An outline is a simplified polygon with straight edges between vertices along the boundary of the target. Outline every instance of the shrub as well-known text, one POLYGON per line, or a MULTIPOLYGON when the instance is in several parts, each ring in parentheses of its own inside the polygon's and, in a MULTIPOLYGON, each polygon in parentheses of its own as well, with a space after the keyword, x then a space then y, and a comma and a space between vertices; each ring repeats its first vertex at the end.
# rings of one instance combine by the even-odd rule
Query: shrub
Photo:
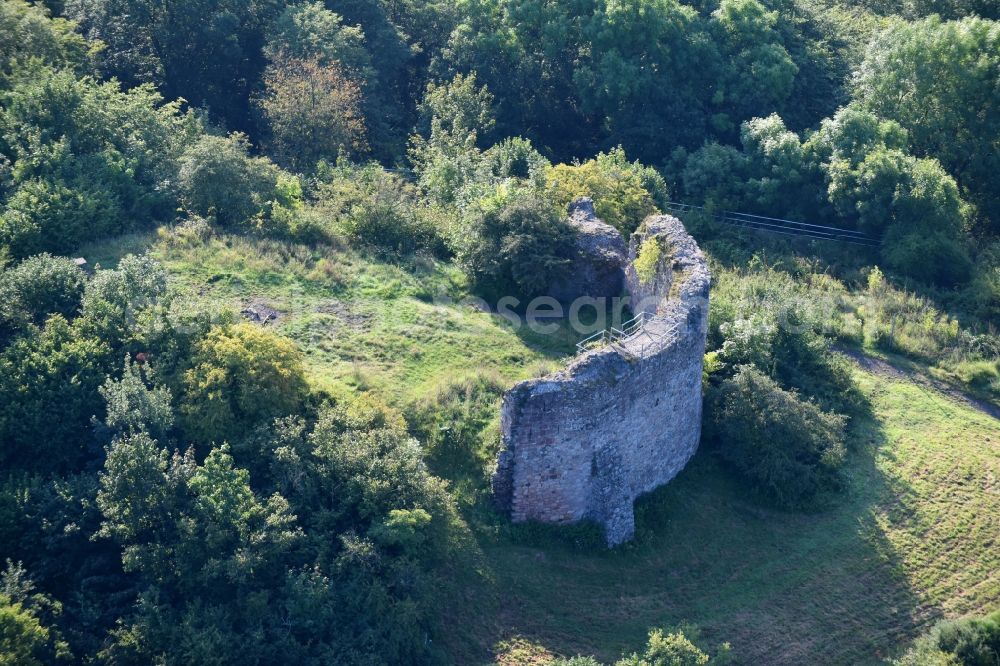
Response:
POLYGON ((528 180, 537 185, 543 185, 545 181, 545 170, 551 166, 548 160, 535 149, 529 140, 518 137, 509 137, 494 145, 484 152, 483 156, 489 172, 494 179, 501 180, 509 178, 528 180))
POLYGON ((897 271, 926 283, 951 286, 967 281, 971 277, 973 265, 960 239, 942 232, 924 229, 912 231, 898 225, 889 230, 885 237, 882 254, 889 266, 897 271))
POLYGON ((703 203, 709 209, 722 209, 740 210, 744 207, 747 196, 745 184, 750 172, 750 160, 744 153, 732 146, 711 142, 706 144, 690 155, 683 164, 681 175, 685 196, 691 201, 703 203))
POLYGON ((365 48, 365 35, 359 26, 345 26, 341 16, 325 8, 322 2, 306 2, 287 6, 274 21, 269 30, 264 52, 271 61, 287 58, 301 59, 318 58, 324 63, 338 62, 353 75, 372 76, 371 56, 365 48))
POLYGON ((203 136, 186 150, 180 158, 179 182, 183 201, 189 213, 213 218, 224 226, 253 226, 256 219, 268 211, 268 203, 277 197, 279 171, 268 159, 250 157, 248 139, 242 134, 233 134, 227 137, 203 136))
POLYGON ((174 187, 177 154, 201 129, 191 114, 179 114, 179 103, 164 104, 152 86, 141 85, 122 93, 118 82, 98 83, 89 78, 76 78, 72 72, 32 66, 19 74, 12 88, 4 91, 0 114, 4 159, 11 166, 5 187, 11 192, 0 220, 0 245, 9 245, 14 256, 25 256, 43 251, 68 252, 85 241, 171 214, 175 208, 174 187))
MULTIPOLYGON (((721 644, 712 656, 698 645, 699 633, 696 627, 686 626, 667 632, 661 629, 655 629, 649 632, 646 646, 641 653, 634 653, 615 662, 615 666, 724 666, 731 662, 731 649, 728 643, 721 644)), ((577 656, 569 659, 559 659, 554 662, 554 666, 602 666, 594 657, 577 656)))
POLYGON ((458 73, 451 81, 439 85, 432 82, 428 85, 423 99, 418 108, 421 118, 421 133, 411 137, 410 158, 419 177, 420 188, 432 202, 447 206, 455 203, 459 192, 467 185, 485 178, 485 164, 477 143, 490 133, 495 123, 493 112, 493 96, 486 87, 477 86, 476 76, 473 72, 468 77, 458 73))
POLYGON ((1000 610, 982 618, 970 618, 942 623, 935 630, 936 641, 939 648, 944 652, 954 655, 963 666, 993 666, 1000 658, 1000 610))
POLYGON ((84 288, 84 274, 70 259, 43 254, 26 259, 15 267, 0 274, 0 342, 31 324, 40 325, 50 314, 59 314, 68 318, 73 316, 80 306, 84 288))
POLYGON ((45 6, 30 4, 22 0, 10 0, 0 5, 0 80, 26 61, 37 59, 50 65, 86 71, 90 63, 91 45, 76 29, 76 24, 63 18, 49 18, 50 12, 45 6))
POLYGON ((152 306, 156 305, 159 299, 166 291, 166 272, 160 264, 147 255, 140 256, 128 255, 122 258, 115 270, 101 270, 88 283, 84 293, 82 310, 81 325, 88 335, 102 341, 114 348, 122 348, 135 338, 140 316, 152 306))
POLYGON ((91 416, 99 411, 101 403, 97 390, 105 377, 109 350, 103 342, 82 333, 79 326, 69 324, 59 315, 53 315, 42 329, 32 328, 29 333, 20 337, 0 354, 0 467, 7 469, 42 469, 74 468, 80 461, 91 438, 87 427, 91 416))
POLYGON ((404 255, 423 250, 440 254, 444 252, 444 242, 429 217, 421 214, 416 188, 398 175, 386 171, 375 163, 363 167, 339 166, 330 171, 330 179, 319 187, 320 209, 332 218, 337 229, 352 242, 388 252, 404 255))
POLYGON ((662 249, 658 240, 654 237, 645 240, 639 249, 639 253, 634 262, 634 267, 637 275, 641 283, 647 284, 652 281, 655 276, 662 254, 662 249))
POLYGON ((507 295, 531 298, 541 293, 567 271, 575 248, 573 231, 557 213, 550 201, 530 189, 501 185, 495 189, 495 193, 479 201, 465 216, 460 228, 460 235, 454 241, 458 261, 470 278, 475 289, 486 297, 496 299, 507 295))
POLYGON ((650 631, 646 648, 642 654, 634 654, 619 661, 615 666, 707 666, 710 662, 710 657, 690 640, 682 631, 671 632, 666 634, 660 629, 650 631))
POLYGON ((773 380, 751 366, 741 366, 735 374, 709 393, 709 429, 720 456, 734 467, 755 487, 785 506, 799 506, 809 503, 822 492, 835 489, 840 485, 839 470, 845 458, 844 437, 845 417, 823 411, 813 403, 802 401, 796 392, 784 390, 773 380))
POLYGON ((631 234, 648 215, 656 213, 667 201, 666 181, 651 167, 644 166, 638 162, 628 162, 622 149, 618 148, 581 164, 552 166, 547 171, 546 178, 550 194, 563 211, 571 201, 581 196, 589 196, 593 198, 597 215, 605 222, 617 228, 625 235, 631 234))
POLYGON ((109 377, 98 390, 105 403, 106 416, 102 425, 112 437, 136 434, 143 432, 162 442, 174 424, 170 390, 164 387, 148 387, 138 364, 130 362, 129 356, 125 356, 124 371, 120 379, 109 377))
POLYGON ((21 602, 15 601, 5 594, 0 593, 0 663, 22 666, 38 666, 60 662, 72 662, 68 647, 57 631, 46 626, 42 623, 34 609, 25 607, 21 602))
POLYGON ((709 313, 710 327, 709 349, 718 349, 718 359, 728 371, 719 376, 727 376, 739 365, 751 364, 787 389, 794 389, 811 399, 817 400, 824 409, 850 413, 861 406, 862 397, 854 385, 848 363, 829 351, 827 340, 822 335, 838 312, 844 295, 843 287, 835 281, 810 277, 811 284, 793 278, 788 273, 767 267, 735 272, 724 271, 719 273, 713 285, 713 303, 709 313))
POLYGON ((0 217, 0 246, 8 246, 13 256, 24 256, 48 250, 65 253, 69 253, 86 240, 100 238, 122 230, 122 213, 114 193, 100 182, 81 182, 80 178, 72 181, 35 179, 25 182, 13 193, 0 217))
POLYGON ((996 666, 1000 652, 1000 610, 984 617, 973 617, 949 621, 943 621, 934 626, 927 634, 917 640, 909 651, 899 659, 893 662, 893 666, 996 666))
POLYGON ((276 417, 297 413, 307 392, 300 352, 291 341, 248 323, 213 327, 196 345, 188 369, 184 374, 181 407, 185 432, 200 442, 218 442, 247 433, 256 425, 276 417))

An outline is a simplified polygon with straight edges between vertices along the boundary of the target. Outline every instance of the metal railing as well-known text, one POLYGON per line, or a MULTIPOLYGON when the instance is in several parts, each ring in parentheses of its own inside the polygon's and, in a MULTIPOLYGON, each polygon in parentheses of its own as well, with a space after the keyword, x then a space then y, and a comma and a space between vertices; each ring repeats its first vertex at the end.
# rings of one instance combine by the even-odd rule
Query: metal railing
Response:
POLYGON ((642 330, 647 321, 653 316, 642 311, 640 314, 621 324, 621 328, 611 327, 609 332, 610 336, 610 342, 618 342, 625 338, 629 337, 642 330))
POLYGON ((870 246, 879 246, 881 242, 859 231, 806 223, 778 218, 730 211, 712 212, 703 207, 676 202, 667 202, 665 206, 666 210, 679 215, 692 212, 706 215, 719 222, 724 224, 784 235, 870 246))
POLYGON ((609 331, 605 329, 596 332, 580 341, 576 345, 577 355, 581 355, 587 351, 605 346, 608 342, 608 337, 609 331))
POLYGON ((654 347, 658 348, 664 345, 666 339, 677 332, 676 324, 661 332, 655 332, 646 325, 654 318, 652 314, 644 312, 621 324, 620 328, 614 327, 596 332, 577 343, 577 355, 606 346, 611 346, 623 356, 632 357, 642 357, 654 347))
POLYGON ((646 319, 641 327, 634 331, 631 335, 615 340, 611 344, 622 356, 634 358, 645 358, 650 351, 662 349, 678 330, 676 322, 665 330, 658 332, 645 325, 650 319, 646 319))

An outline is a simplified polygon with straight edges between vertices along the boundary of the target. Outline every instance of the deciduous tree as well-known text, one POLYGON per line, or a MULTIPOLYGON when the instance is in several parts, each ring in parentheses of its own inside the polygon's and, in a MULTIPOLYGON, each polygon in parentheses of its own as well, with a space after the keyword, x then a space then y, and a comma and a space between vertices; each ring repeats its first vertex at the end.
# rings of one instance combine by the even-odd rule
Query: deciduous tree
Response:
POLYGON ((314 58, 302 60, 293 58, 280 58, 269 66, 264 77, 265 93, 260 103, 269 125, 277 154, 282 163, 298 171, 310 171, 320 159, 335 161, 338 156, 354 156, 366 152, 367 144, 364 119, 361 109, 361 88, 357 82, 345 76, 342 66, 335 62, 325 64, 314 58))

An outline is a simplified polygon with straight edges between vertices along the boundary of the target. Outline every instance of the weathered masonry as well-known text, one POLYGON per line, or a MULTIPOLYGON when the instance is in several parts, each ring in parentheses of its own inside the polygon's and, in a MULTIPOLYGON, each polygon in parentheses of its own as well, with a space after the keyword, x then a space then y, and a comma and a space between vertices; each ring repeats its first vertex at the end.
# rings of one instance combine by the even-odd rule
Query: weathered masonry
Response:
POLYGON ((621 270, 636 322, 582 354, 560 372, 516 384, 504 398, 501 416, 502 446, 493 480, 494 498, 515 522, 531 520, 564 524, 589 518, 603 524, 609 546, 629 540, 634 534, 633 504, 637 497, 671 480, 695 453, 700 437, 702 409, 701 380, 708 316, 709 273, 704 256, 677 218, 663 215, 647 218, 632 236, 621 270))

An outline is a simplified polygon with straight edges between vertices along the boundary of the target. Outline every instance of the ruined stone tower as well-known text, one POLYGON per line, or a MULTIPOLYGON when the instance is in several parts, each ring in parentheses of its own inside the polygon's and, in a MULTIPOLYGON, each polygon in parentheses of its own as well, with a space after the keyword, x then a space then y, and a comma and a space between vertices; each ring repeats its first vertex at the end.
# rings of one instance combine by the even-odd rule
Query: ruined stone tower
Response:
MULTIPOLYGON (((702 412, 701 377, 708 318, 709 271, 703 254, 677 218, 661 215, 647 218, 632 236, 620 270, 633 313, 643 316, 639 325, 606 344, 580 354, 562 371, 516 384, 504 397, 501 415, 502 444, 493 481, 494 498, 515 522, 531 520, 563 524, 591 518, 603 525, 609 546, 629 540, 634 534, 633 503, 637 497, 671 480, 685 465, 698 447, 702 412)), ((588 224, 604 224, 594 218, 588 224)))

